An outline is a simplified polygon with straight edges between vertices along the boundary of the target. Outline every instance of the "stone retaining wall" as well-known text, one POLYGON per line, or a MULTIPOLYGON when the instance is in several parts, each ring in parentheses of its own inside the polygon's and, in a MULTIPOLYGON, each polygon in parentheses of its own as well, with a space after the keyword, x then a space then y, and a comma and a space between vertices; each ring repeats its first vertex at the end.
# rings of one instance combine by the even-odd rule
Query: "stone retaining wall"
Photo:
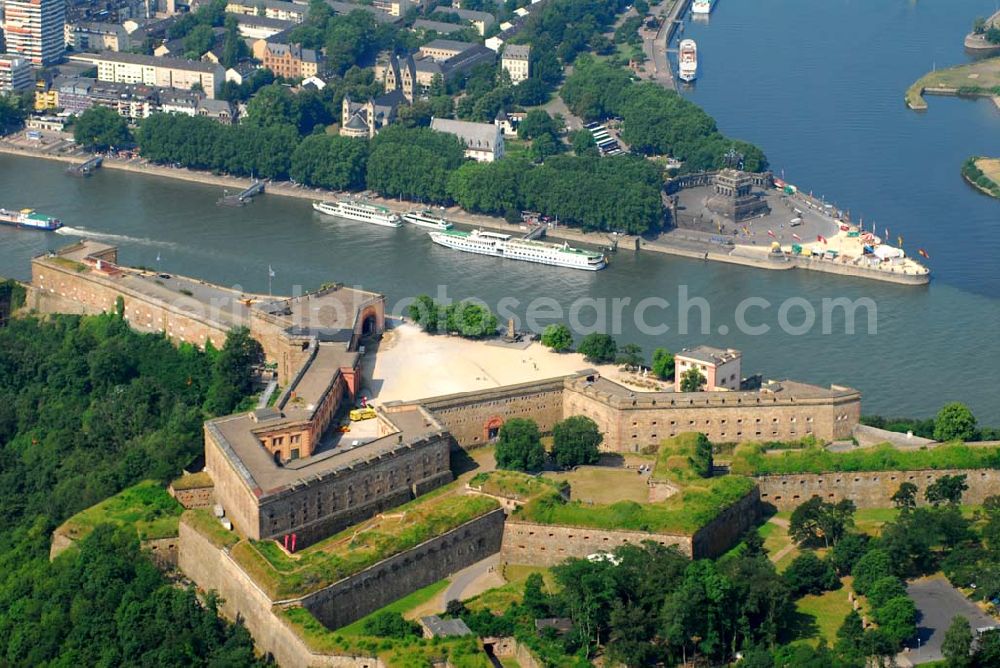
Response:
POLYGON ((657 534, 638 531, 610 530, 532 523, 509 518, 504 528, 502 555, 503 560, 509 563, 551 567, 570 557, 583 558, 599 552, 610 552, 623 544, 639 544, 646 541, 652 541, 666 546, 675 545, 687 556, 692 556, 692 536, 677 534, 657 534))
POLYGON ((490 430, 499 428, 505 421, 517 417, 534 419, 542 433, 549 432, 554 424, 563 418, 563 401, 564 379, 559 378, 508 386, 502 388, 447 395, 418 402, 433 413, 463 448, 476 448, 490 443, 490 430))
POLYGON ((218 548, 196 530, 187 525, 182 519, 180 526, 179 567, 200 589, 217 591, 222 599, 221 612, 231 620, 240 619, 252 635, 258 650, 273 657, 279 665, 287 667, 312 666, 327 666, 337 668, 387 668, 377 657, 361 657, 318 654, 311 651, 283 619, 274 614, 271 601, 252 581, 224 550, 218 548))
POLYGON ((945 475, 966 475, 969 488, 963 496, 963 503, 980 505, 988 496, 1000 494, 1000 470, 933 470, 866 472, 836 472, 817 474, 768 475, 756 477, 762 502, 771 504, 779 510, 792 510, 815 495, 831 503, 850 498, 859 508, 892 507, 891 497, 903 482, 910 482, 918 487, 918 501, 923 503, 924 493, 928 485, 945 475))
POLYGON ((317 619, 332 629, 347 625, 423 587, 430 585, 499 551, 503 534, 504 510, 497 509, 406 551, 384 560, 352 576, 301 599, 301 604, 312 612, 317 619))

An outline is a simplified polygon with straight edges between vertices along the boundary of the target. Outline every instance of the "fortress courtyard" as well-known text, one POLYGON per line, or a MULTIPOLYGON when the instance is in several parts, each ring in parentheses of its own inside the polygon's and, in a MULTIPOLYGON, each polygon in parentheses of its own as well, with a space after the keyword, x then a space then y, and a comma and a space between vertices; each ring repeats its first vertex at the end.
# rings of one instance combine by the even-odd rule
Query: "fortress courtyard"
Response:
POLYGON ((539 342, 504 344, 498 340, 480 341, 464 339, 458 336, 425 334, 417 325, 395 321, 393 327, 387 329, 381 341, 368 349, 363 364, 363 392, 378 405, 393 401, 406 401, 500 387, 570 375, 589 369, 596 370, 604 377, 621 382, 623 374, 616 365, 596 365, 588 362, 579 353, 554 353, 539 342))

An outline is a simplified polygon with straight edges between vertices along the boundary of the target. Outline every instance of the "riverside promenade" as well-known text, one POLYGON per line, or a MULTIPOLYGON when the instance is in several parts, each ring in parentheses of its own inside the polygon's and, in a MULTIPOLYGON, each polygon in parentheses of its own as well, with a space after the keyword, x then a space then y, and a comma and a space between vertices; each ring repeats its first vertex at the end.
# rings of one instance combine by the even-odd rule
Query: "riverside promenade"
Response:
MULTIPOLYGON (((783 271, 797 268, 910 285, 927 283, 927 276, 908 276, 846 265, 832 261, 769 253, 766 248, 740 244, 728 247, 713 243, 710 235, 682 229, 669 230, 653 238, 634 235, 611 235, 601 232, 586 232, 563 226, 550 226, 546 231, 547 237, 592 247, 607 248, 614 240, 621 250, 646 251, 704 261, 711 261, 769 270, 783 271)), ((241 190, 251 183, 249 179, 213 174, 209 172, 153 164, 138 158, 127 160, 111 157, 104 160, 104 169, 130 172, 146 176, 167 178, 232 190, 241 190)), ((452 221, 467 227, 493 229, 514 235, 526 233, 528 227, 507 223, 503 218, 471 213, 454 206, 438 212, 452 221)), ((59 161, 68 164, 80 164, 93 156, 80 150, 69 153, 49 152, 3 139, 0 143, 0 153, 59 161)), ((267 194, 314 201, 345 196, 349 193, 309 188, 287 182, 267 182, 267 194)), ((428 207, 413 202, 369 196, 369 200, 399 213, 428 207)))

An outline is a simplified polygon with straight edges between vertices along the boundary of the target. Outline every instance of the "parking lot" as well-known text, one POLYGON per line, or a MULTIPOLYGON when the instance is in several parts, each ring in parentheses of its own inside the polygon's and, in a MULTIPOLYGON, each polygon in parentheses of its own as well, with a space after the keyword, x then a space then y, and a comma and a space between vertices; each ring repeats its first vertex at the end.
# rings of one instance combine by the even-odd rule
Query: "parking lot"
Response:
POLYGON ((956 614, 964 616, 969 620, 972 629, 995 626, 997 622, 978 608, 941 576, 917 580, 907 585, 907 591, 918 609, 918 645, 904 655, 913 665, 944 659, 940 648, 946 632, 956 614))

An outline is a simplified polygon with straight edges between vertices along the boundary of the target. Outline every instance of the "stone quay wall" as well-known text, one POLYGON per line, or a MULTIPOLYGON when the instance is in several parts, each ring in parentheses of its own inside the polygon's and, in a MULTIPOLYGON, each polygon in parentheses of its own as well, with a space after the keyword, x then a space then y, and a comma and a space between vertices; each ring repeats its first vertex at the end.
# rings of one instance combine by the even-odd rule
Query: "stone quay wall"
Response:
POLYGON ((550 432, 554 424, 563 418, 563 403, 564 377, 553 379, 507 386, 501 388, 448 395, 422 400, 418 403, 434 414, 461 447, 468 449, 484 446, 490 442, 490 430, 499 428, 506 420, 519 417, 534 419, 542 433, 550 432))
POLYGON ((826 441, 850 439, 853 426, 860 420, 860 394, 852 391, 826 398, 801 398, 755 395, 739 392, 659 393, 638 394, 632 400, 608 394, 580 382, 567 382, 563 415, 585 415, 595 421, 605 437, 601 449, 616 452, 640 452, 644 447, 658 445, 665 439, 684 432, 696 431, 703 433, 713 442, 793 441, 811 435, 826 441))
POLYGON ((387 668, 377 657, 325 655, 312 652, 283 619, 274 613, 271 601, 226 552, 213 544, 205 537, 182 520, 180 524, 180 544, 178 562, 182 571, 202 590, 218 592, 222 599, 221 612, 231 620, 240 619, 252 635, 259 651, 272 656, 278 665, 290 667, 315 666, 338 668, 387 668))
POLYGON ((637 545, 648 540, 667 546, 675 545, 688 557, 692 557, 693 545, 692 536, 680 534, 659 534, 639 531, 613 530, 542 524, 519 520, 512 517, 507 520, 503 534, 502 558, 509 563, 549 567, 556 565, 570 557, 583 558, 602 551, 609 552, 622 545, 629 544, 637 545))
POLYGON ((761 501, 775 506, 779 511, 792 510, 815 495, 830 503, 850 498, 859 508, 891 507, 891 497, 903 482, 914 483, 918 489, 918 501, 922 502, 926 487, 944 475, 966 475, 968 488, 963 497, 963 503, 980 504, 989 496, 1000 494, 1000 470, 954 469, 950 470, 884 471, 878 472, 833 472, 818 474, 767 475, 757 477, 761 501))
POLYGON ((503 509, 497 509, 404 552, 389 558, 315 593, 302 597, 301 602, 320 622, 333 629, 349 624, 423 587, 427 586, 500 551, 505 517, 503 509))

